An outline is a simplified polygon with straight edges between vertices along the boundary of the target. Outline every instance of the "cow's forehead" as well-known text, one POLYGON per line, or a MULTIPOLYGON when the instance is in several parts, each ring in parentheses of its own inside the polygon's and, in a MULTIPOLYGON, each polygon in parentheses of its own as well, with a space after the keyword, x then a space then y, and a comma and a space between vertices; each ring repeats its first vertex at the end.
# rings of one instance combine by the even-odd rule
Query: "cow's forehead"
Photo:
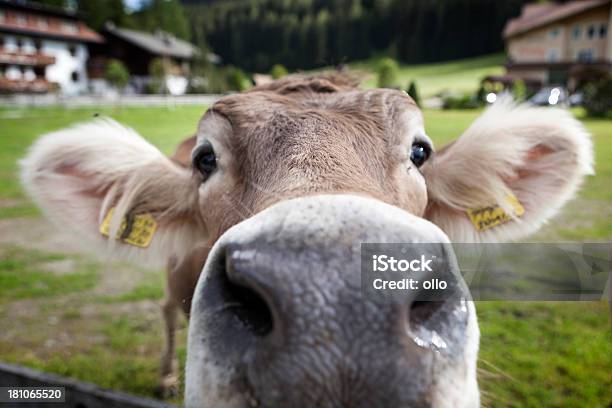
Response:
POLYGON ((222 114, 232 121, 236 122, 242 119, 251 119, 258 116, 268 116, 280 112, 296 112, 302 114, 314 109, 319 109, 339 114, 356 115, 366 115, 374 120, 380 117, 384 119, 394 119, 397 115, 407 111, 418 111, 416 104, 405 92, 391 89, 375 89, 365 90, 352 89, 332 93, 300 92, 282 94, 267 90, 259 90, 227 96, 216 102, 210 110, 222 114))
POLYGON ((390 143, 399 143, 410 128, 415 132, 422 132, 423 124, 421 112, 412 99, 402 91, 387 89, 360 90, 352 88, 335 92, 320 92, 306 91, 283 93, 273 90, 257 90, 225 97, 215 103, 205 116, 201 130, 206 131, 206 125, 213 117, 220 116, 228 121, 233 131, 232 136, 240 139, 247 135, 258 134, 264 140, 270 135, 279 131, 293 128, 295 134, 314 129, 318 132, 325 128, 328 137, 366 134, 371 137, 386 140, 390 143))

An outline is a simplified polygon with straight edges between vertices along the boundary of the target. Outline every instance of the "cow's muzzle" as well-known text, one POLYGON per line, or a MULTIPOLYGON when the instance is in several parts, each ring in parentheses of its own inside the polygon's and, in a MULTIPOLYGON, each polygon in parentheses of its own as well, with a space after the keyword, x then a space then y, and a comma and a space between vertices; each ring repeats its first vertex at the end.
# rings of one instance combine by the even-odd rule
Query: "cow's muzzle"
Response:
POLYGON ((475 366, 478 343, 478 332, 473 307, 467 296, 446 235, 430 222, 375 200, 350 195, 325 195, 288 200, 275 205, 232 228, 221 237, 212 249, 196 289, 191 312, 187 367, 186 406, 347 407, 469 406, 478 404, 475 366), (444 261, 445 270, 456 289, 453 296, 433 301, 419 300, 418 291, 408 292, 406 296, 376 296, 363 290, 361 246, 364 242, 411 243, 416 249, 413 258, 433 256, 444 261))

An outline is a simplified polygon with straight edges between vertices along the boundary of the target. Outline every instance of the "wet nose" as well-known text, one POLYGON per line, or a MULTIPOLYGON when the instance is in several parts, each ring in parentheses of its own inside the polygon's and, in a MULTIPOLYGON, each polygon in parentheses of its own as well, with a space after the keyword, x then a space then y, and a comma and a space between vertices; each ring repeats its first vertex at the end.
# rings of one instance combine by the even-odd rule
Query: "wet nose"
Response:
MULTIPOLYGON (((444 262, 446 273, 459 288, 461 282, 444 234, 429 222, 395 208, 364 199, 335 197, 330 199, 302 199, 277 205, 228 231, 212 250, 197 288, 191 313, 187 375, 195 381, 187 381, 187 398, 192 390, 197 395, 198 379, 212 374, 204 368, 211 364, 233 377, 232 382, 243 384, 262 406, 325 406, 327 401, 329 406, 394 406, 417 405, 426 400, 433 354, 448 355, 461 353, 469 315, 464 303, 465 293, 458 290, 452 298, 426 298, 420 290, 405 291, 402 296, 371 291, 372 277, 364 275, 362 265, 370 256, 362 247, 361 243, 405 242, 404 256, 414 259, 426 257, 444 262)), ((426 267, 421 269, 418 279, 425 280, 432 276, 426 267)))
MULTIPOLYGON (((395 332, 400 342, 403 337, 422 346, 432 338, 422 332, 442 323, 449 317, 443 314, 454 310, 444 306, 450 301, 456 301, 462 294, 459 280, 445 252, 446 247, 437 243, 416 243, 403 247, 393 244, 390 251, 420 263, 410 275, 415 285, 403 279, 386 280, 387 273, 380 273, 369 276, 353 262, 359 257, 347 252, 346 256, 332 259, 325 252, 331 248, 311 249, 299 246, 291 250, 260 242, 265 236, 248 243, 229 243, 219 251, 206 279, 205 297, 209 300, 207 308, 219 311, 218 318, 238 322, 244 335, 280 343, 294 332, 296 336, 307 334, 308 328, 298 327, 309 320, 321 318, 325 310, 332 312, 330 318, 348 320, 365 298, 370 304, 358 314, 362 322, 385 324, 388 332, 395 332), (390 288, 390 282, 404 284, 399 292, 390 288), (431 289, 431 283, 444 282, 444 289, 431 289), (433 270, 430 264, 434 258, 437 262, 433 270), (428 282, 430 286, 424 290, 422 282, 428 282), (361 278, 360 285, 355 278, 361 278)), ((372 258, 370 254, 384 252, 385 244, 376 244, 361 250, 361 263, 367 262, 372 258)), ((439 340, 428 345, 435 348, 444 347, 444 340, 439 340)), ((393 267, 379 259, 387 270, 393 267)))

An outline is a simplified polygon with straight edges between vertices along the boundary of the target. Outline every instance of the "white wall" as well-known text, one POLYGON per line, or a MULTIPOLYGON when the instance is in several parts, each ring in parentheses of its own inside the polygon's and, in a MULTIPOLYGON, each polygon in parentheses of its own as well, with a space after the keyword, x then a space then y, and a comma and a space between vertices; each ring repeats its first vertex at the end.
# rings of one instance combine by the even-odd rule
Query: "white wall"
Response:
POLYGON ((86 64, 88 56, 88 52, 85 44, 75 44, 76 52, 73 57, 70 53, 70 43, 52 40, 42 40, 42 52, 47 55, 55 56, 55 63, 46 67, 46 80, 58 83, 63 93, 70 95, 75 95, 87 92, 87 75, 86 64), (73 81, 72 76, 73 72, 78 72, 78 81, 73 81))
MULTIPOLYGON (((88 84, 86 64, 88 57, 88 51, 86 45, 81 43, 71 43, 55 40, 51 40, 43 39, 41 43, 42 45, 42 53, 51 56, 55 57, 55 63, 46 67, 45 77, 48 81, 58 83, 62 92, 67 95, 74 95, 86 93, 88 89, 88 84), (70 53, 70 46, 72 44, 76 47, 76 52, 73 57, 70 53), (72 76, 73 72, 78 72, 78 81, 73 81, 72 76)), ((22 46, 20 50, 17 46, 17 37, 13 35, 3 35, 5 50, 9 52, 36 53, 34 39, 29 37, 19 36, 22 46)), ((6 77, 13 79, 30 79, 33 73, 28 72, 28 68, 23 76, 18 67, 11 66, 7 70, 6 77)))

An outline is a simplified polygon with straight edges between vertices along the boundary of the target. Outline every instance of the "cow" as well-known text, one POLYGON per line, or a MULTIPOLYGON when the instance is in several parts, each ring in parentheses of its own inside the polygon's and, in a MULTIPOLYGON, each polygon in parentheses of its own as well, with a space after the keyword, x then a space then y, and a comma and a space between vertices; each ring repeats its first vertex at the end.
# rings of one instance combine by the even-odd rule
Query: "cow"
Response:
MULTIPOLYGON (((421 111, 405 92, 388 89, 359 89, 355 80, 346 74, 292 75, 241 93, 224 96, 210 107, 199 122, 195 136, 183 142, 173 158, 168 158, 132 130, 109 119, 97 120, 41 136, 20 164, 24 188, 50 220, 74 231, 81 241, 90 243, 93 250, 144 263, 167 265, 167 295, 162 309, 166 324, 166 347, 162 357, 162 386, 167 390, 177 386, 178 368, 174 354, 174 329, 179 308, 189 317, 185 402, 188 407, 298 406, 303 407, 398 407, 411 406, 472 407, 480 404, 476 370, 480 334, 473 303, 468 293, 444 301, 388 300, 365 297, 360 286, 360 242, 434 243, 446 247, 453 242, 503 242, 521 239, 539 228, 574 197, 585 177, 593 172, 593 150, 589 132, 567 111, 551 108, 535 108, 503 101, 487 108, 459 138, 437 151, 426 133, 421 111), (506 216, 473 218, 484 207, 506 216), (435 336, 436 342, 423 341, 423 331, 435 336)), ((453 251, 443 250, 440 255, 452 264, 453 251)), ((460 272, 453 266, 450 271, 460 282, 460 272)))

